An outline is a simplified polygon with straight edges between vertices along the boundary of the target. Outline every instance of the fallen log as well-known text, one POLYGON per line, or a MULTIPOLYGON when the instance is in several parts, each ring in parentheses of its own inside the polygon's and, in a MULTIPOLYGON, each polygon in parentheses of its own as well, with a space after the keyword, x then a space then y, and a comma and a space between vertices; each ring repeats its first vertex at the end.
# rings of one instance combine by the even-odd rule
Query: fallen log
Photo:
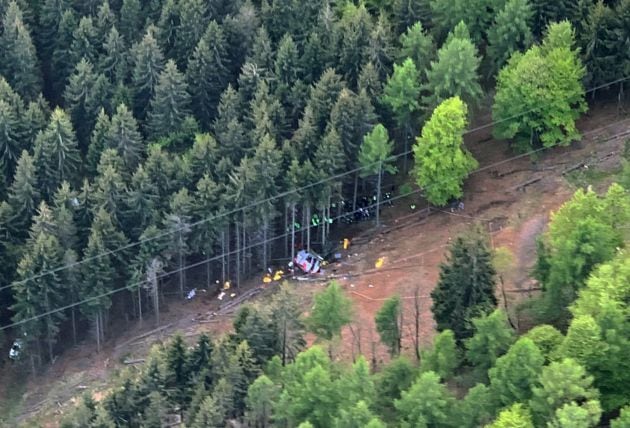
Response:
POLYGON ((145 361, 145 359, 133 359, 129 360, 126 360, 122 362, 126 365, 131 365, 135 364, 144 363, 145 361))
POLYGON ((542 180, 543 176, 541 176, 526 181, 510 188, 506 190, 506 193, 509 192, 513 191, 524 190, 526 187, 542 180))

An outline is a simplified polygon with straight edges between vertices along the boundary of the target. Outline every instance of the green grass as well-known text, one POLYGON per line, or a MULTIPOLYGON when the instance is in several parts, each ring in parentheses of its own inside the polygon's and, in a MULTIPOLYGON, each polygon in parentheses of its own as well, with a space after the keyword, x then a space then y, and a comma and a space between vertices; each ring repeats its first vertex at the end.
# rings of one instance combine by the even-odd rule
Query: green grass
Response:
POLYGON ((581 168, 566 175, 566 178, 569 183, 577 188, 586 188, 590 186, 598 187, 600 185, 605 184, 609 181, 615 181, 622 169, 608 170, 604 170, 593 167, 589 168, 581 168))

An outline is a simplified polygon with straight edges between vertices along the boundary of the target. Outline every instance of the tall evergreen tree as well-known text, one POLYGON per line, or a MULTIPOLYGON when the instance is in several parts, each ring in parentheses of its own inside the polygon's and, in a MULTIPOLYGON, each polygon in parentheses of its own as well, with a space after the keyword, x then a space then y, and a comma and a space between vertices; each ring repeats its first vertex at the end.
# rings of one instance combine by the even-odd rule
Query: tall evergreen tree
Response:
POLYGON ((113 83, 115 82, 119 83, 127 80, 127 76, 129 71, 128 49, 126 44, 126 40, 118 31, 114 25, 109 31, 103 45, 103 54, 100 58, 99 70, 113 83))
POLYGON ((491 255, 485 238, 477 233, 457 237, 450 247, 446 262, 440 265, 440 276, 437 286, 431 294, 433 301, 432 310, 439 331, 449 329, 453 331, 457 340, 460 341, 472 336, 472 319, 493 310, 497 303, 494 293, 495 282, 494 277, 495 273, 491 263, 491 255))
POLYGON ((191 55, 186 72, 186 76, 196 117, 201 121, 203 128, 207 129, 216 114, 220 97, 229 80, 229 59, 226 41, 221 26, 215 21, 211 21, 191 55))
POLYGON ((431 67, 427 72, 427 84, 430 94, 424 101, 431 109, 446 99, 458 95, 467 105, 478 105, 483 94, 479 81, 478 71, 480 60, 477 50, 470 38, 465 36, 465 24, 459 23, 437 54, 437 60, 431 62, 431 67))
POLYGON ((160 73, 153 97, 151 100, 147 126, 149 133, 152 138, 157 138, 166 136, 171 133, 181 131, 184 120, 189 113, 190 101, 190 96, 187 91, 187 86, 183 76, 173 61, 169 60, 166 65, 164 70, 160 73))
POLYGON ((84 57, 77 65, 64 92, 64 97, 68 111, 75 125, 77 136, 83 153, 87 153, 89 136, 93 129, 101 108, 108 110, 109 89, 109 85, 105 76, 96 73, 92 64, 84 57))
POLYGON ((488 57, 492 64, 493 74, 499 71, 514 52, 523 51, 530 47, 533 42, 533 35, 531 30, 531 26, 533 19, 533 11, 528 0, 510 0, 506 2, 505 6, 496 16, 493 25, 488 31, 488 57))
POLYGON ((30 100, 34 99, 41 90, 42 79, 37 57, 37 53, 29 31, 24 22, 22 12, 16 2, 12 1, 9 5, 2 19, 2 35, 0 36, 1 54, 1 64, 0 69, 16 92, 25 98, 30 100))
POLYGON ((73 183, 77 181, 80 163, 80 156, 74 130, 70 119, 64 110, 56 107, 45 130, 39 133, 35 142, 34 156, 38 171, 38 176, 42 192, 47 196, 52 196, 54 192, 64 180, 73 183))
POLYGON ((79 20, 78 25, 72 34, 72 42, 70 46, 70 57, 68 58, 72 64, 77 64, 82 58, 86 58, 90 63, 94 63, 97 57, 101 44, 99 44, 97 29, 91 16, 84 16, 79 20))
POLYGON ((429 68, 430 63, 433 59, 435 55, 435 48, 432 36, 426 32, 421 23, 418 22, 408 28, 404 33, 399 36, 400 46, 397 57, 400 64, 408 58, 413 60, 417 70, 422 74, 429 68))
POLYGON ((131 173, 136 167, 140 162, 144 154, 144 148, 142 136, 139 131, 137 122, 132 113, 123 103, 117 106, 116 111, 111 119, 111 123, 105 137, 104 143, 106 147, 115 149, 122 158, 126 172, 131 173))
POLYGON ((52 75, 51 89, 53 96, 53 102, 60 102, 61 100, 63 91, 67 84, 67 79, 71 74, 76 64, 81 57, 75 62, 69 60, 73 55, 71 47, 73 40, 73 35, 78 26, 78 20, 72 9, 66 9, 63 13, 57 29, 51 63, 51 69, 55 71, 52 75))
POLYGON ((132 85, 134 97, 134 114, 141 120, 145 119, 150 101, 154 96, 159 77, 164 67, 164 56, 155 38, 156 27, 149 26, 142 40, 133 47, 131 52, 134 59, 132 71, 132 85))
POLYGON ((219 147, 219 151, 222 156, 230 159, 233 163, 237 163, 243 156, 249 152, 250 145, 247 140, 242 119, 242 110, 240 100, 238 94, 230 84, 222 94, 218 108, 218 115, 213 124, 213 128, 219 147))
POLYGON ((339 57, 339 69, 344 75, 347 82, 352 86, 356 85, 359 74, 362 67, 369 59, 370 36, 374 25, 371 16, 363 4, 361 6, 348 11, 342 20, 342 27, 339 57))
MULTIPOLYGON (((180 68, 184 68, 195 48, 206 31, 209 22, 207 1, 202 0, 180 0, 177 5, 179 16, 179 26, 177 29, 174 50, 175 48, 175 59, 180 68)), ((212 42, 212 38, 208 41, 212 42)))
POLYGON ((33 158, 25 149, 18 160, 13 181, 9 189, 7 201, 10 207, 10 217, 9 226, 16 238, 25 236, 27 229, 39 203, 41 195, 37 181, 35 162, 33 158))
POLYGON ((61 278, 59 272, 47 272, 61 266, 63 261, 63 251, 52 229, 54 220, 51 212, 46 203, 42 202, 39 207, 38 214, 34 217, 29 240, 17 270, 18 281, 13 284, 15 302, 12 308, 14 313, 13 322, 23 322, 20 328, 26 335, 26 344, 32 345, 31 353, 36 356, 39 352, 38 340, 43 339, 47 346, 49 360, 53 359, 53 347, 56 341, 60 325, 64 318, 64 313, 60 311, 50 312, 63 305, 65 297, 61 278))
POLYGON ((0 99, 0 173, 3 178, 5 183, 9 183, 13 176, 18 159, 22 150, 26 148, 21 140, 21 131, 19 121, 12 107, 5 101, 0 99))
POLYGON ((140 0, 123 0, 120 12, 120 20, 119 27, 122 37, 131 45, 137 38, 138 31, 140 28, 144 28, 144 19, 142 7, 140 0))
POLYGON ((392 356, 400 354, 401 344, 402 327, 401 322, 402 310, 400 296, 394 296, 384 302, 382 306, 377 313, 375 319, 376 328, 381 338, 381 340, 389 349, 392 356))

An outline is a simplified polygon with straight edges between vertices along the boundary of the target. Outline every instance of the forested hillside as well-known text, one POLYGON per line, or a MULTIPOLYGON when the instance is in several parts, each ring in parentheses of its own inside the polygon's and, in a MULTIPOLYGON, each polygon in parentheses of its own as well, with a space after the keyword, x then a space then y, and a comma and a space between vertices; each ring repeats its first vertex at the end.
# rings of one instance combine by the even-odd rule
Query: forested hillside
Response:
MULTIPOLYGON (((111 318, 140 319, 158 314, 163 287, 181 298, 195 286, 185 278, 189 268, 205 268, 205 288, 230 279, 235 284, 268 267, 274 254, 292 255, 296 248, 325 247, 332 226, 358 209, 357 189, 369 188, 380 205, 382 178, 399 173, 400 182, 410 175, 429 202, 440 207, 462 196, 462 184, 478 163, 463 145, 463 137, 476 112, 491 107, 495 138, 508 140, 515 152, 524 153, 580 140, 576 120, 587 110, 589 97, 617 95, 623 100, 630 82, 630 0, 396 0, 392 1, 202 0, 0 0, 0 324, 0 340, 22 339, 23 362, 35 371, 78 340, 94 340, 98 348, 111 332, 111 318)), ((372 403, 369 392, 346 392, 340 385, 350 383, 353 388, 372 388, 372 376, 361 361, 351 370, 330 362, 316 347, 296 359, 299 346, 261 377, 247 390, 276 349, 260 357, 250 336, 245 341, 203 343, 187 357, 185 349, 173 348, 147 366, 146 391, 163 388, 167 396, 145 394, 132 413, 156 416, 165 408, 185 414, 189 406, 205 409, 198 426, 220 426, 227 417, 241 417, 246 408, 257 415, 253 426, 268 426, 270 404, 250 397, 272 400, 287 414, 272 416, 291 426, 307 421, 315 426, 377 426, 370 415, 412 426, 440 426, 453 398, 438 381, 437 368, 428 369, 413 386, 440 403, 420 413, 413 394, 396 381, 384 379, 388 404, 372 403), (301 382, 314 388, 306 403, 285 404, 301 382), (308 410, 313 395, 327 401, 308 410), (188 382, 200 388, 194 400, 188 382), (341 387, 329 395, 325 385, 341 387)), ((512 386, 505 386, 484 421, 507 405, 499 420, 530 415, 536 422, 563 410, 554 427, 583 415, 586 424, 599 418, 588 369, 601 393, 603 411, 612 412, 627 403, 628 391, 618 392, 614 364, 622 365, 628 330, 619 313, 590 308, 575 318, 550 370, 528 340, 517 340, 513 358, 531 360, 533 368, 512 386), (561 369, 571 371, 584 385, 584 392, 550 408, 543 383, 561 369), (589 330, 619 356, 615 362, 577 352, 571 329, 589 330), (540 373, 540 393, 527 389, 540 373)), ((584 205, 619 217, 574 214, 585 228, 571 229, 576 223, 559 224, 541 244, 537 275, 548 291, 544 312, 561 328, 570 324, 569 306, 593 282, 588 276, 596 266, 602 276, 605 262, 626 264, 619 227, 627 224, 623 189, 612 187, 619 200, 611 205, 584 205)), ((98 412, 75 426, 135 426, 121 412, 86 403, 82 412, 98 412)), ((454 336, 460 349, 472 333, 471 319, 486 313, 495 303, 478 312, 463 313, 469 335, 454 336)), ((512 375, 509 360, 512 350, 497 360, 496 379, 512 375)), ((403 362, 388 368, 411 383, 413 370, 403 362)), ((626 311, 627 296, 614 295, 615 311, 626 311)), ((282 323, 297 323, 297 308, 287 317, 282 323)), ((477 387, 474 398, 481 401, 486 391, 477 387)), ((484 407, 469 403, 471 413, 484 407)))

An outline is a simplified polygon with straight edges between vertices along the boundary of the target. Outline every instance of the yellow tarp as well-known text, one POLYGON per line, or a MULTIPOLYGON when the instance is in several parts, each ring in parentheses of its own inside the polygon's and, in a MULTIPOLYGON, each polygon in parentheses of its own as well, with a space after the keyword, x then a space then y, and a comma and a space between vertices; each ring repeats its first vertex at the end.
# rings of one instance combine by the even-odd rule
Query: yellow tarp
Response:
POLYGON ((378 269, 382 267, 384 263, 385 259, 382 257, 378 259, 375 264, 375 268, 378 269))

